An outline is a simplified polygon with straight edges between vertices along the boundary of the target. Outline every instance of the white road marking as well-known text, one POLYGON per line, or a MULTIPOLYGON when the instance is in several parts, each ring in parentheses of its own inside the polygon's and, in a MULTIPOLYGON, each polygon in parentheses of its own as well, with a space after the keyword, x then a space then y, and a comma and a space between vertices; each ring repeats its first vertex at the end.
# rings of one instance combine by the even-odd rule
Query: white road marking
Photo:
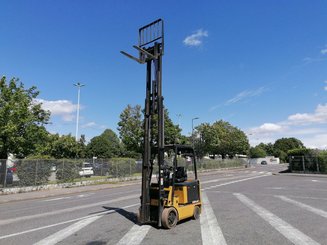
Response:
POLYGON ((89 204, 82 205, 64 209, 53 211, 52 212, 40 213, 32 215, 25 216, 13 218, 5 220, 0 220, 0 225, 3 225, 21 221, 24 220, 29 220, 43 217, 47 216, 60 214, 64 213, 71 212, 82 209, 99 206, 115 202, 131 199, 138 197, 139 197, 138 193, 137 195, 132 195, 121 197, 115 199, 89 204))
POLYGON ((56 198, 44 200, 41 201, 46 202, 61 200, 65 199, 69 199, 72 197, 59 197, 61 198, 56 198))
POLYGON ((274 228, 278 231, 286 238, 294 244, 297 245, 317 245, 319 244, 308 236, 306 235, 275 215, 257 204, 242 194, 238 193, 234 193, 234 194, 239 200, 267 222, 274 228))
POLYGON ((268 189, 279 190, 286 190, 286 188, 284 187, 267 187, 264 189, 268 189))
POLYGON ((318 180, 312 180, 312 182, 318 182, 318 180))
POLYGON ((144 238, 147 234, 151 227, 150 225, 142 225, 142 226, 135 224, 124 236, 117 244, 118 245, 140 245, 144 238))
POLYGON ((226 180, 241 179, 239 178, 249 177, 258 176, 256 175, 250 174, 252 175, 244 176, 242 177, 238 176, 223 178, 218 177, 218 179, 214 179, 205 181, 201 181, 202 186, 204 184, 205 184, 217 182, 220 182, 226 180))
MULTIPOLYGON (((92 217, 101 216, 115 212, 117 211, 115 210, 109 210, 111 211, 106 211, 96 214, 89 215, 74 219, 50 225, 40 227, 24 231, 16 233, 8 234, 9 235, 0 236, 0 240, 4 239, 21 235, 37 231, 49 228, 74 222, 90 218, 92 217)), ((135 204, 129 205, 127 206, 121 208, 124 209, 125 209, 139 205, 139 203, 135 204)))
POLYGON ((74 224, 73 224, 66 228, 57 232, 50 236, 49 236, 42 240, 34 244, 37 245, 52 245, 56 244, 73 234, 78 231, 97 220, 103 216, 95 216, 93 217, 87 218, 80 221, 74 224))
POLYGON ((278 197, 284 201, 288 202, 297 206, 311 212, 316 214, 325 218, 327 218, 327 212, 323 210, 309 206, 309 205, 299 202, 284 196, 276 196, 278 197))
POLYGON ((202 240, 202 244, 205 245, 212 245, 216 244, 223 245, 227 244, 222 232, 210 203, 205 192, 203 192, 201 196, 202 198, 202 213, 200 216, 201 232, 202 240))
POLYGON ((207 188, 202 188, 202 190, 207 190, 218 187, 232 184, 245 181, 254 179, 264 177, 272 175, 270 174, 264 174, 266 175, 261 175, 253 177, 237 180, 224 183, 212 186, 206 187, 207 188))
POLYGON ((79 194, 77 197, 81 198, 86 197, 88 197, 96 193, 87 193, 85 194, 79 194))

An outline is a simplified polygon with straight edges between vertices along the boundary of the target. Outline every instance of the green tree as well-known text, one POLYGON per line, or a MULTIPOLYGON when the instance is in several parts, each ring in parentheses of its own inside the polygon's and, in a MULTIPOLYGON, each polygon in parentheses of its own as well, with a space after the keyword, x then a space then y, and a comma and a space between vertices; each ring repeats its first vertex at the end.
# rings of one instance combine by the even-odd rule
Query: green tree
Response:
POLYGON ((114 132, 110 129, 106 129, 102 134, 91 139, 90 143, 87 146, 87 153, 89 157, 95 156, 99 158, 109 158, 116 157, 121 155, 121 145, 118 137, 115 132, 114 132))
POLYGON ((259 145, 255 147, 250 147, 249 153, 249 157, 252 158, 261 158, 266 157, 267 154, 265 150, 262 146, 263 145, 259 145))
POLYGON ((263 149, 265 151, 267 156, 273 156, 274 154, 274 145, 271 143, 266 143, 268 144, 262 143, 261 143, 257 146, 263 149))
POLYGON ((141 153, 142 151, 143 126, 142 117, 142 112, 140 104, 135 106, 128 105, 123 111, 120 115, 120 120, 118 123, 118 129, 124 148, 125 155, 133 155, 133 153, 141 153))
MULTIPOLYGON (((9 153, 16 155, 16 157, 24 157, 32 153, 35 149, 37 144, 45 134, 45 130, 44 126, 49 120, 50 113, 42 109, 40 103, 38 103, 36 99, 40 92, 34 86, 25 90, 24 84, 14 77, 8 83, 5 76, 0 79, 0 159, 6 159, 9 153)), ((6 166, 2 165, 0 172, 4 171, 5 167, 6 166)), ((0 182, 4 182, 4 177, 1 181, 0 182)))
POLYGON ((58 134, 55 134, 50 136, 50 141, 49 152, 50 156, 51 156, 57 159, 64 158, 76 158, 83 157, 81 145, 81 143, 76 141, 74 137, 71 134, 67 135, 63 135, 59 136, 58 134))
POLYGON ((29 159, 45 159, 54 158, 58 159, 65 158, 86 158, 86 153, 85 136, 82 134, 80 140, 76 142, 75 138, 71 134, 67 135, 51 134, 47 132, 47 136, 44 136, 43 141, 37 144, 36 150, 33 154, 29 155, 29 159))
POLYGON ((223 159, 227 156, 232 157, 238 154, 245 154, 248 152, 249 146, 248 140, 244 132, 225 121, 221 120, 217 121, 211 125, 207 123, 202 124, 196 127, 196 135, 198 136, 196 142, 196 151, 201 153, 202 156, 205 152, 211 155, 221 155, 223 159))
MULTIPOLYGON (((144 122, 142 119, 141 108, 142 107, 138 105, 134 107, 128 105, 120 115, 120 120, 118 124, 118 130, 120 134, 120 137, 124 146, 124 156, 130 156, 134 152, 138 153, 142 153, 143 147, 144 127, 144 122)), ((166 108, 164 111, 164 126, 165 144, 184 143, 188 141, 186 137, 181 135, 181 130, 178 125, 175 125, 169 116, 169 112, 166 108)), ((157 142, 158 128, 158 118, 156 114, 152 116, 151 122, 152 126, 151 137, 154 144, 157 142)))
POLYGON ((291 137, 293 138, 283 138, 276 140, 276 142, 274 144, 274 156, 279 157, 282 162, 287 162, 287 152, 294 149, 298 149, 305 148, 302 142, 298 139, 291 137))
MULTIPOLYGON (((182 137, 181 132, 182 131, 179 125, 175 125, 169 116, 169 114, 168 109, 164 109, 164 140, 165 144, 169 144, 180 143, 186 139, 182 137)), ((152 132, 151 132, 154 142, 157 142, 158 130, 158 118, 157 114, 152 116, 152 121, 152 132)))

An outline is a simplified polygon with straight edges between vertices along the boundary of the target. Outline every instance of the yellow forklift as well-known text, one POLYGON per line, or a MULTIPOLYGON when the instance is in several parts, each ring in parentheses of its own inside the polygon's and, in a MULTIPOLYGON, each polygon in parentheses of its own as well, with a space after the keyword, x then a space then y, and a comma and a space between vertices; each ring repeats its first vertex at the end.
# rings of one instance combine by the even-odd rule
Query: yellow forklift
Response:
POLYGON ((164 53, 164 27, 162 18, 155 21, 139 29, 139 44, 132 46, 139 51, 139 57, 137 58, 123 51, 121 53, 141 64, 147 64, 146 73, 146 95, 144 113, 144 140, 143 144, 144 148, 142 167, 142 183, 141 204, 139 212, 139 224, 156 223, 158 227, 163 227, 169 229, 174 227, 179 221, 191 218, 197 219, 201 212, 201 206, 200 183, 197 177, 196 163, 194 151, 191 146, 179 145, 165 145, 164 124, 164 109, 162 91, 162 57, 164 53), (154 128, 154 118, 157 117, 156 134, 154 128), (192 176, 188 176, 188 170, 191 170, 192 176))
POLYGON ((158 178, 156 182, 150 184, 150 221, 158 221, 158 211, 162 204, 161 220, 162 227, 169 229, 175 226, 178 221, 189 218, 198 219, 200 215, 201 211, 200 184, 197 178, 196 164, 194 151, 192 147, 183 145, 167 145, 163 148, 165 149, 164 158, 164 164, 162 168, 162 179, 160 184, 158 178), (159 185, 163 185, 163 192, 159 196, 159 185), (188 176, 187 169, 191 170, 191 176, 188 176))

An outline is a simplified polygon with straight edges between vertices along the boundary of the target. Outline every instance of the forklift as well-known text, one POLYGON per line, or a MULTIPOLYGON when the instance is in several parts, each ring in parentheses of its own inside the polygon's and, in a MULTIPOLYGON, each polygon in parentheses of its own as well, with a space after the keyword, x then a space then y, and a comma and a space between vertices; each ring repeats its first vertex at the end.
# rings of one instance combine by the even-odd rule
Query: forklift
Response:
POLYGON ((147 65, 146 72, 146 93, 144 115, 144 128, 142 174, 142 181, 141 204, 139 212, 138 220, 140 224, 144 224, 155 223, 159 228, 162 227, 169 229, 175 227, 179 221, 192 218, 197 220, 201 213, 202 205, 200 191, 200 183, 197 177, 196 159, 194 149, 190 146, 174 144, 172 145, 165 145, 164 124, 164 110, 162 90, 162 57, 164 53, 164 26, 162 18, 140 28, 138 38, 138 45, 133 46, 139 53, 139 58, 135 57, 123 51, 121 53, 139 63, 147 65), (154 127, 153 123, 156 116, 158 133, 154 134, 154 127))

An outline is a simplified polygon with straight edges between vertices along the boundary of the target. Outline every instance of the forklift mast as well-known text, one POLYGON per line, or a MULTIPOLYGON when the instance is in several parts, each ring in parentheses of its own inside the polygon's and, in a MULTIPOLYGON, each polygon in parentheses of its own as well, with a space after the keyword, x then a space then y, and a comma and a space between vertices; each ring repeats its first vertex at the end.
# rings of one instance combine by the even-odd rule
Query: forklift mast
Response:
POLYGON ((162 90, 162 57, 164 53, 164 27, 162 19, 159 19, 149 24, 144 26, 139 29, 138 46, 134 45, 133 47, 139 51, 139 57, 137 58, 123 51, 121 53, 141 64, 146 64, 146 90, 144 124, 144 148, 142 168, 142 185, 141 202, 139 222, 143 224, 151 221, 150 216, 150 189, 153 166, 153 159, 151 159, 154 150, 157 154, 157 159, 159 170, 158 185, 159 189, 158 194, 158 227, 161 227, 161 215, 163 208, 164 184, 163 176, 164 162, 164 150, 165 146, 164 141, 164 110, 162 90), (158 136, 151 136, 152 128, 152 120, 154 115, 157 115, 158 121, 158 136))

